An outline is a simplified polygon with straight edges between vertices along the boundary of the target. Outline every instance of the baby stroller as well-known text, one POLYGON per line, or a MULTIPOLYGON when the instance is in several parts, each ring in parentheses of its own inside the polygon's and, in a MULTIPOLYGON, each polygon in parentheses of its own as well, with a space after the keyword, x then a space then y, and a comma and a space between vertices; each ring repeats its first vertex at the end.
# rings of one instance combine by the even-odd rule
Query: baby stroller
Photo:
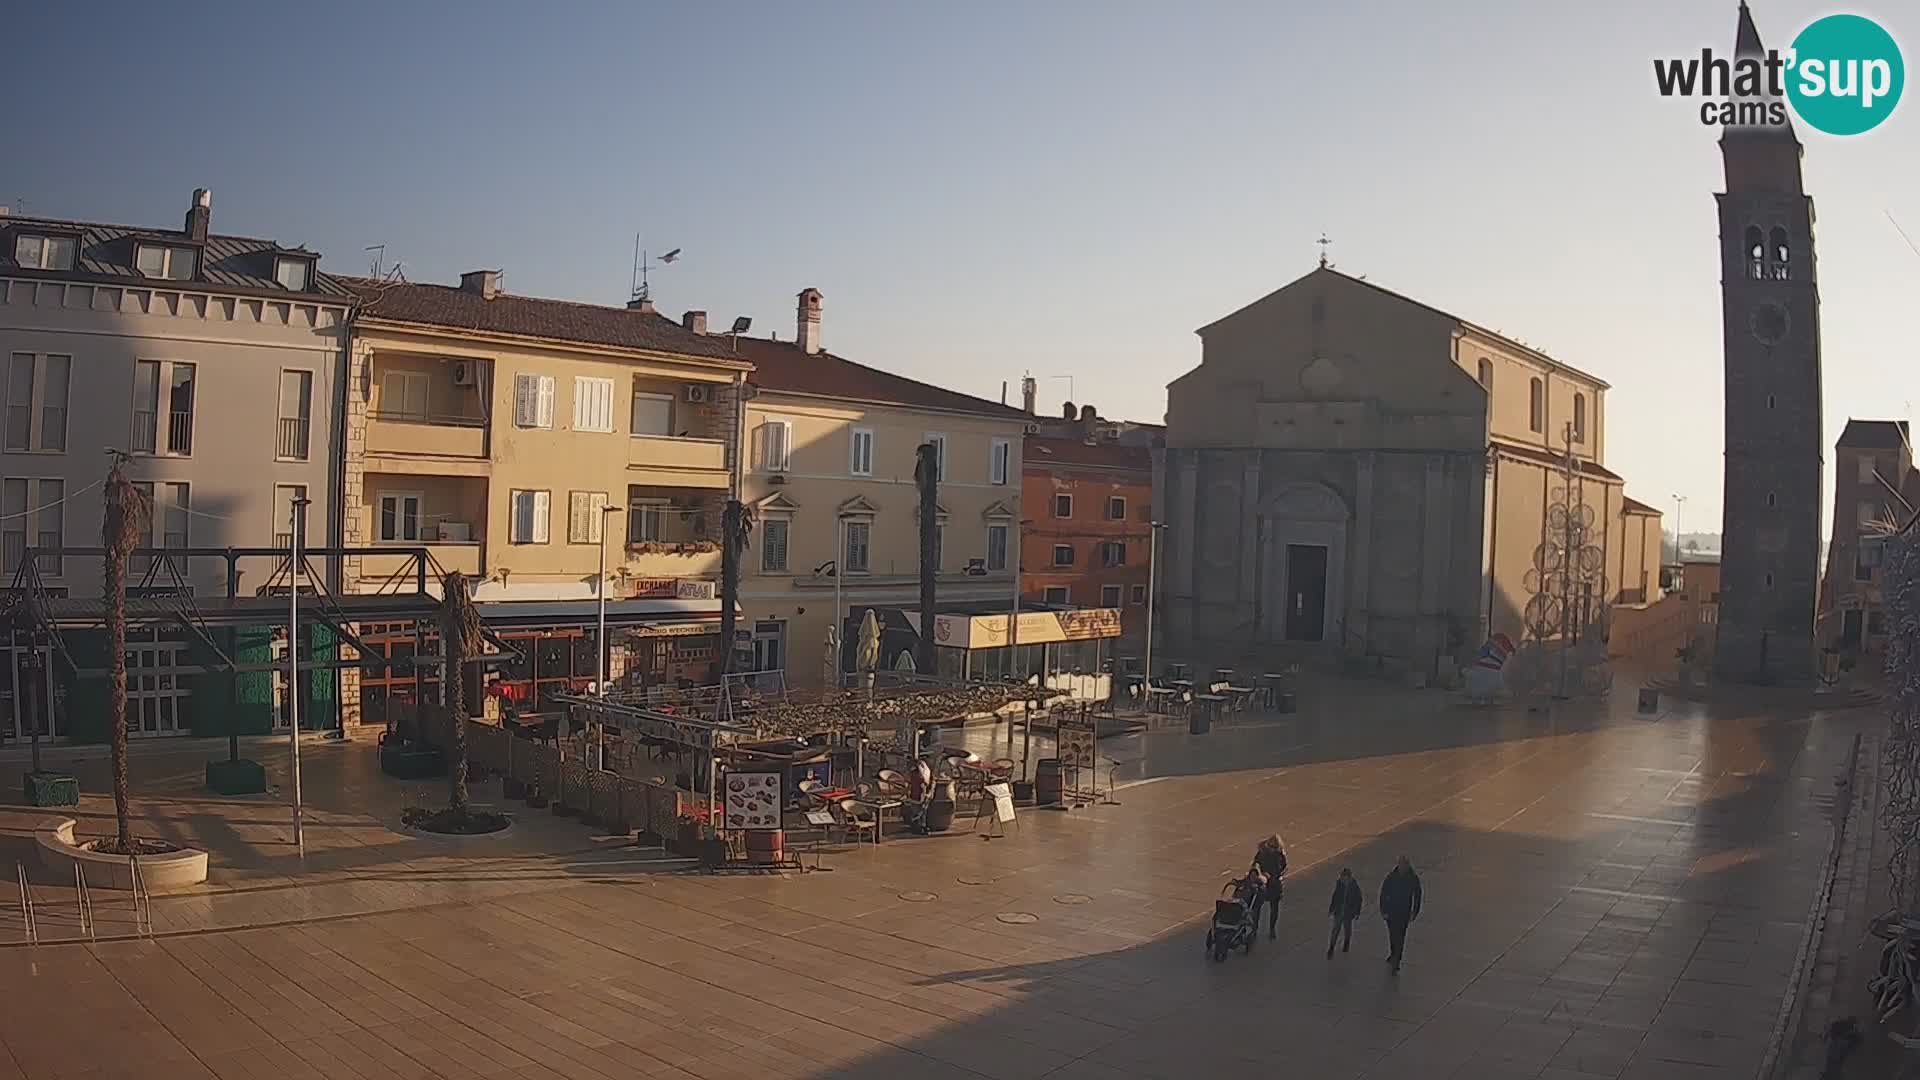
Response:
POLYGON ((1231 882, 1223 888, 1224 898, 1217 899, 1211 925, 1206 938, 1206 947, 1215 962, 1223 962, 1234 948, 1240 948, 1249 956, 1257 939, 1257 928, 1253 914, 1253 906, 1263 883, 1257 873, 1250 873, 1245 877, 1231 882))

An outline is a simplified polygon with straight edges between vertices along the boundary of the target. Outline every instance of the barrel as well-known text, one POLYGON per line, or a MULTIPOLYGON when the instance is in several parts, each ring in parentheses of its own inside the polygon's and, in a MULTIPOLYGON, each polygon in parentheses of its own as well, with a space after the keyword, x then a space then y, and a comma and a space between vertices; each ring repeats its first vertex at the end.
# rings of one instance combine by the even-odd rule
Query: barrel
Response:
POLYGON ((1063 796, 1063 774, 1061 762, 1058 758, 1044 758, 1037 761, 1034 782, 1035 804, 1042 807, 1059 805, 1063 796))
POLYGON ((956 784, 951 779, 939 780, 934 784, 925 819, 927 831, 931 833, 945 832, 952 826, 956 807, 956 784))
POLYGON ((755 830, 746 832, 746 849, 749 863, 755 865, 777 865, 784 861, 784 849, 783 830, 755 830))

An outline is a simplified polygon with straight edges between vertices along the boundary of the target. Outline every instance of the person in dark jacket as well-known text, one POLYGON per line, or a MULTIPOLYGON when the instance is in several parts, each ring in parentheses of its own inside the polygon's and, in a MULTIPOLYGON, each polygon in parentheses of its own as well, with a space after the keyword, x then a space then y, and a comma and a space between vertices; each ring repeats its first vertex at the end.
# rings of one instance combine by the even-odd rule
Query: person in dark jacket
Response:
POLYGON ((1341 943, 1341 952, 1350 950, 1353 923, 1363 909, 1363 893, 1350 868, 1343 868, 1335 885, 1329 907, 1329 914, 1332 925, 1326 955, 1331 958, 1337 940, 1344 939, 1341 943))
POLYGON ((1263 873, 1265 881, 1264 887, 1257 900, 1252 915, 1256 930, 1261 905, 1265 905, 1268 911, 1270 939, 1277 937, 1277 924, 1283 890, 1282 877, 1288 865, 1281 839, 1275 834, 1260 842, 1252 864, 1263 873))
POLYGON ((1402 964, 1407 927, 1420 913, 1422 905, 1422 884, 1406 856, 1401 856, 1397 861, 1394 869, 1383 879, 1379 899, 1380 912, 1389 929, 1390 951, 1388 961, 1396 974, 1402 964))

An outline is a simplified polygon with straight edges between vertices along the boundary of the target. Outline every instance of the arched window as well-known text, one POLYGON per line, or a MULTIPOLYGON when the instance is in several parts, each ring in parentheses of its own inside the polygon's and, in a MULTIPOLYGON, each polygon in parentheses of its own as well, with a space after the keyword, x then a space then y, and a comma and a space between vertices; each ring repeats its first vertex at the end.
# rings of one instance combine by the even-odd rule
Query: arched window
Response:
POLYGON ((1768 254, 1770 262, 1768 276, 1774 280, 1788 280, 1791 254, 1788 232, 1784 227, 1776 226, 1771 230, 1768 254))
POLYGON ((1573 439, 1578 442, 1584 443, 1586 439, 1586 400, 1584 394, 1576 392, 1573 401, 1573 439))
POLYGON ((1478 360, 1478 381, 1489 393, 1489 397, 1491 397, 1493 378, 1493 364, 1489 358, 1483 357, 1478 360))
POLYGON ((1748 275, 1750 279, 1759 280, 1764 277, 1766 256, 1765 243, 1761 229, 1756 225, 1751 225, 1746 228, 1744 235, 1744 246, 1748 275))
POLYGON ((1543 432, 1545 424, 1545 403, 1543 382, 1538 376, 1530 380, 1530 430, 1537 433, 1543 432))

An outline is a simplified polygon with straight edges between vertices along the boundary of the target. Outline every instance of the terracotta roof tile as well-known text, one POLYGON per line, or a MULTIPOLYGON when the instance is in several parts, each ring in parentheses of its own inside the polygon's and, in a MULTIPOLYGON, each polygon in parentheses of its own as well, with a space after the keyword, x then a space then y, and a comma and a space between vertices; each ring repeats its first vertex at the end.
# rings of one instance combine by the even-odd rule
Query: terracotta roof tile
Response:
POLYGON ((1030 466, 1086 466, 1149 472, 1152 466, 1150 450, 1144 446, 1132 446, 1102 441, 1091 444, 1081 439, 1029 436, 1025 439, 1023 461, 1030 466))
POLYGON ((739 356, 755 365, 749 381, 764 390, 959 412, 1001 419, 1026 421, 1029 417, 1022 410, 860 364, 825 351, 809 355, 796 343, 744 337, 739 339, 739 356))
POLYGON ((404 282, 383 282, 366 278, 348 277, 340 279, 362 299, 361 319, 436 326, 708 358, 735 359, 728 337, 696 334, 664 315, 625 308, 499 293, 491 300, 453 286, 404 282))

